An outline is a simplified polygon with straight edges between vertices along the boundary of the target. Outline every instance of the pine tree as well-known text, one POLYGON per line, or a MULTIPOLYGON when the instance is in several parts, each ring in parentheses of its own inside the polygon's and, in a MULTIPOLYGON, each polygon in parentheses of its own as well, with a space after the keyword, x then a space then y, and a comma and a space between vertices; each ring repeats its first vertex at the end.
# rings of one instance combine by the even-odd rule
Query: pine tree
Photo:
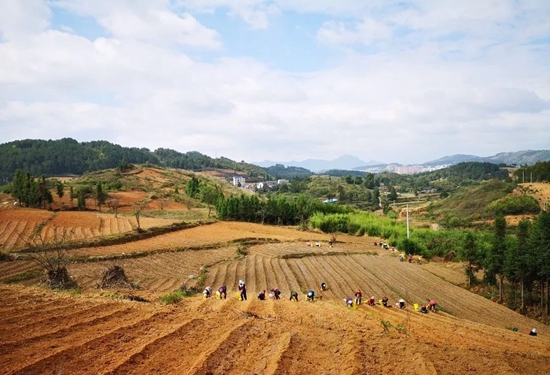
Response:
POLYGON ((104 205, 107 199, 108 195, 103 191, 102 184, 101 182, 98 182, 96 186, 95 197, 97 206, 98 206, 99 211, 101 211, 101 206, 104 205))
POLYGON ((56 184, 56 192, 60 200, 64 195, 64 186, 62 182, 61 181, 57 181, 56 184))
POLYGON ((506 222, 504 217, 502 214, 498 214, 495 220, 493 242, 489 254, 487 274, 490 281, 495 280, 496 276, 498 276, 499 286, 499 302, 502 303, 503 299, 504 264, 506 252, 506 222))
POLYGON ((475 279, 475 272, 477 269, 477 262, 479 261, 477 245, 475 236, 471 232, 467 232, 464 241, 460 254, 461 259, 466 262, 466 268, 465 272, 468 279, 468 288, 471 288, 472 280, 475 279))

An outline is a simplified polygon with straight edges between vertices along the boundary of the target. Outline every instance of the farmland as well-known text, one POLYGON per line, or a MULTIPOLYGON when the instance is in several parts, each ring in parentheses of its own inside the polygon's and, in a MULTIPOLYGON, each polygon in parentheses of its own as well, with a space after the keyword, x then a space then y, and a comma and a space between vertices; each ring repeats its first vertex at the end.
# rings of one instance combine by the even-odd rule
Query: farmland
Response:
MULTIPOLYGON (((130 216, 116 216, 108 214, 70 211, 52 212, 35 209, 22 209, 12 210, 0 210, 0 246, 5 249, 16 249, 25 247, 28 243, 35 244, 41 239, 46 242, 54 239, 62 239, 66 241, 75 241, 130 232, 136 228, 136 221, 130 216)), ((174 219, 151 218, 143 217, 141 221, 141 228, 146 229, 151 227, 167 225, 174 223, 174 219)))
MULTIPOLYGON (((398 261, 398 253, 373 245, 379 238, 338 234, 332 247, 328 245, 330 235, 288 227, 235 222, 198 222, 185 228, 114 244, 93 244, 67 250, 68 270, 81 289, 70 292, 54 292, 44 288, 42 270, 22 250, 36 232, 46 240, 61 237, 68 243, 135 232, 136 225, 134 216, 95 211, 50 211, 9 207, 0 211, 0 242, 12 259, 0 261, 0 368, 7 374, 148 374, 153 373, 182 374, 461 374, 468 373, 529 374, 550 373, 550 328, 464 289, 464 267, 458 263, 426 262, 419 264, 398 261), (199 294, 168 305, 160 303, 162 294, 197 286, 228 287, 228 299, 204 298, 199 294), (98 288, 103 272, 113 265, 121 265, 135 288, 98 288), (360 288, 364 297, 389 298, 390 307, 362 305, 346 309, 342 300, 360 288), (438 302, 439 311, 425 315, 414 310, 413 303, 421 304, 432 298, 438 302), (256 299, 257 292, 280 287, 283 299, 262 301, 256 299), (235 296, 239 279, 247 281, 248 301, 239 301, 235 296), (319 298, 313 303, 305 302, 305 293, 311 288, 315 289, 319 298), (288 301, 289 290, 299 291, 298 303, 288 301), (395 302, 402 297, 407 303, 405 311, 395 308, 395 302), (538 328, 538 338, 526 335, 532 327, 538 328), (148 301, 143 303, 132 301, 131 296, 138 296, 148 301), (328 283, 328 291, 319 291, 320 282, 328 283)), ((146 228, 173 224, 177 220, 141 217, 141 226, 146 228)), ((118 199, 129 205, 144 194, 120 193, 118 199)), ((172 206, 173 210, 193 211, 181 206, 172 206)))

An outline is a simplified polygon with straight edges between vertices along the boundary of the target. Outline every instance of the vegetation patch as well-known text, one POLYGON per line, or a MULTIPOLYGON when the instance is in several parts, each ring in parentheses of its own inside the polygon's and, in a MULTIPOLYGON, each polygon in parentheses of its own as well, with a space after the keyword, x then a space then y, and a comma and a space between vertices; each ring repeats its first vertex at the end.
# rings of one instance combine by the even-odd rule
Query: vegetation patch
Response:
POLYGON ((103 274, 102 279, 98 286, 100 289, 107 288, 134 288, 135 284, 131 283, 127 277, 124 270, 122 266, 114 265, 105 270, 103 274))
POLYGON ((12 284, 17 283, 23 281, 30 280, 43 276, 43 271, 39 269, 32 269, 9 277, 3 280, 2 282, 6 284, 12 284))
POLYGON ((284 259, 298 259, 308 257, 331 256, 336 256, 359 255, 378 255, 378 253, 373 251, 374 252, 345 252, 329 251, 331 252, 315 253, 313 252, 295 253, 281 255, 277 258, 284 259))
POLYGON ((8 253, 4 251, 0 251, 0 261, 14 261, 15 259, 15 257, 11 254, 8 253))

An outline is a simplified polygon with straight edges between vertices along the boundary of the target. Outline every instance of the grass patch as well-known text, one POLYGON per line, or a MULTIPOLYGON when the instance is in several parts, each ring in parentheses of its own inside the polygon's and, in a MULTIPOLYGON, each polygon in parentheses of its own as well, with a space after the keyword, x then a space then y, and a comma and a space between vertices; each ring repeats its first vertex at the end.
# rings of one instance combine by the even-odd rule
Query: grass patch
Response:
POLYGON ((407 328, 405 324, 406 323, 401 323, 396 326, 395 327, 398 332, 402 334, 407 334, 407 328))
POLYGON ((201 267, 199 277, 197 278, 196 289, 202 289, 204 286, 206 279, 206 278, 208 271, 207 267, 201 267))
POLYGON ((247 254, 248 256, 248 249, 242 244, 238 246, 236 251, 237 253, 237 258, 241 258, 246 256, 247 254))
POLYGON ((162 304, 175 304, 182 300, 184 298, 192 296, 196 294, 198 292, 195 290, 192 289, 188 290, 178 290, 161 296, 160 299, 162 304))
POLYGON ((9 277, 3 280, 3 283, 8 284, 12 284, 17 283, 22 281, 31 280, 39 277, 44 275, 43 271, 39 269, 32 269, 9 277))
POLYGON ((383 328, 385 334, 390 334, 390 329, 392 326, 391 322, 381 319, 380 318, 380 322, 383 328))

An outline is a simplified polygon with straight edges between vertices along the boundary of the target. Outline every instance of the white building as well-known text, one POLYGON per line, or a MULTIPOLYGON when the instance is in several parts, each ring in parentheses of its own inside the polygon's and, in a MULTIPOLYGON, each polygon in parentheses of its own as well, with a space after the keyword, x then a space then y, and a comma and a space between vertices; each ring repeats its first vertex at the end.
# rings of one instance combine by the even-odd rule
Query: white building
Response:
POLYGON ((233 185, 241 187, 245 185, 245 178, 241 176, 233 176, 233 185))

